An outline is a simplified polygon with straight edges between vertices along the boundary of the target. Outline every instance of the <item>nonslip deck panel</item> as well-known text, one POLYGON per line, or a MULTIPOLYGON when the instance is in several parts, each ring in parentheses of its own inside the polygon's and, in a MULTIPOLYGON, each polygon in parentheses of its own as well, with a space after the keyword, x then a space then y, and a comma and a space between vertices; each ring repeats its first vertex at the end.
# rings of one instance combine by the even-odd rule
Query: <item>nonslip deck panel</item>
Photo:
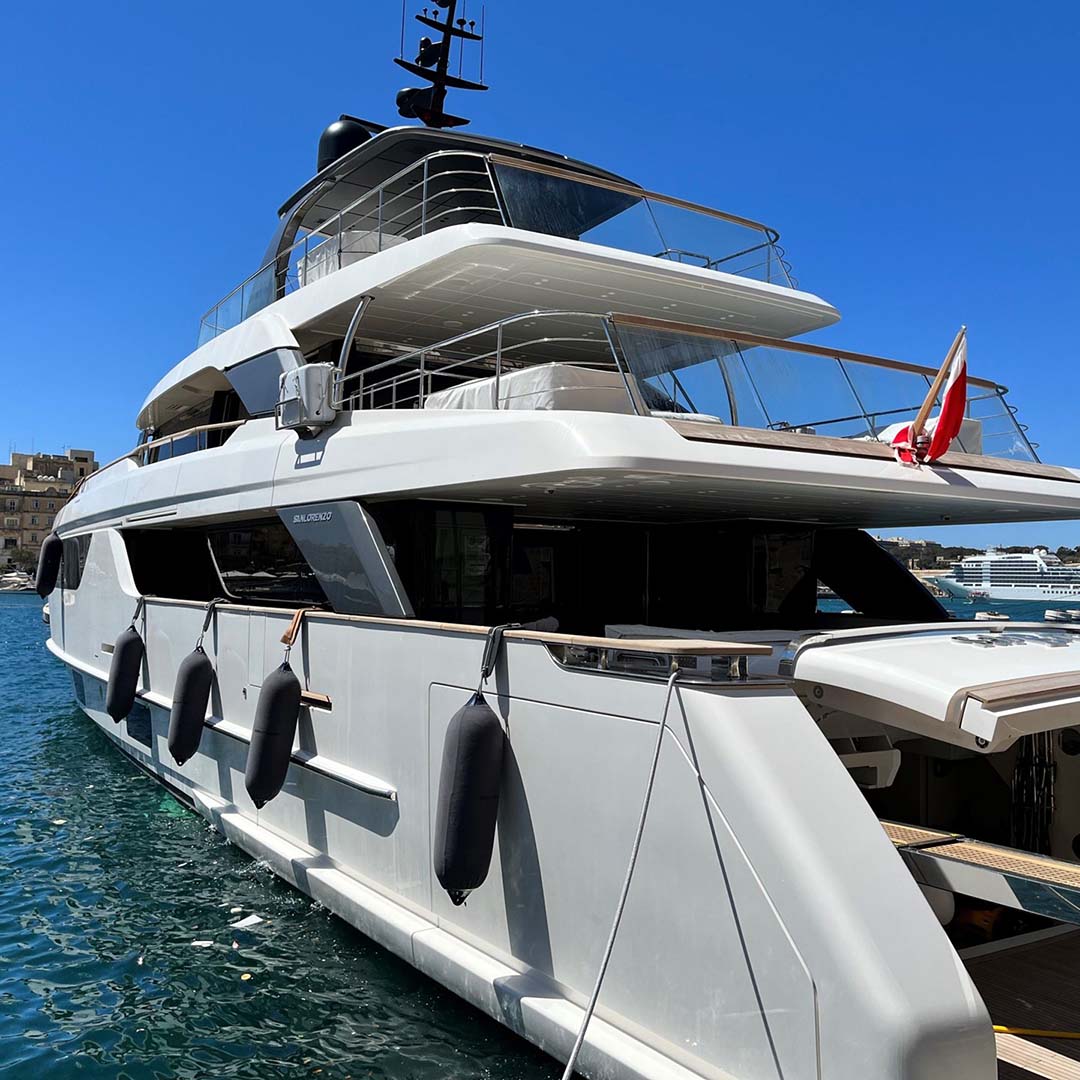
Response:
POLYGON ((1025 877, 1045 883, 1061 885, 1071 889, 1080 890, 1080 865, 966 838, 958 834, 899 823, 882 821, 882 827, 889 838, 897 848, 924 848, 924 853, 1007 874, 1025 877))
POLYGON ((953 840, 956 834, 903 824, 883 821, 882 825, 889 839, 897 846, 906 846, 914 844, 922 844, 953 840))
POLYGON ((936 857, 956 860, 969 864, 1080 890, 1080 866, 1053 859, 1045 858, 1019 851, 973 841, 961 840, 936 846, 932 851, 936 857))

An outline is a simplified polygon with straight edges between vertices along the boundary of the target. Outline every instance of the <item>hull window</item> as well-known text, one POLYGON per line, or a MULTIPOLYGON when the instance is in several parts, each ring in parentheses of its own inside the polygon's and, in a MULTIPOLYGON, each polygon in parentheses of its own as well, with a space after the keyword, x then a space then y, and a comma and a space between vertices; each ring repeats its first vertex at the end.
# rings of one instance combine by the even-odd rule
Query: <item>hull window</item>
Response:
POLYGON ((226 593, 230 596, 252 601, 325 605, 327 597, 314 572, 283 524, 277 519, 263 522, 232 524, 208 530, 209 543, 226 593))
POLYGON ((72 590, 77 590, 81 582, 93 534, 84 534, 76 537, 63 539, 61 571, 61 581, 63 589, 72 590))
POLYGON ((443 503, 411 502, 369 506, 400 578, 418 618, 489 626, 507 620, 510 604, 510 574, 512 510, 485 506, 459 506, 443 503))
POLYGON ((135 584, 140 594, 204 602, 222 594, 222 586, 212 559, 204 530, 191 529, 159 529, 123 529, 123 535, 135 584))

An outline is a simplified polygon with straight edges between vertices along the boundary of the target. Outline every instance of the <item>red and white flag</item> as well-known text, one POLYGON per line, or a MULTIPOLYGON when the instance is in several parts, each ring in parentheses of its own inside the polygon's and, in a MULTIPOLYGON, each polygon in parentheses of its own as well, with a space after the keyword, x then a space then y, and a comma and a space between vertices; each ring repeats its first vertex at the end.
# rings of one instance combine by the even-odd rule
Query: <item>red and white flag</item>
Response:
POLYGON ((900 461, 906 464, 920 464, 935 461, 945 454, 960 431, 965 416, 967 399, 967 364, 966 329, 962 328, 946 362, 948 371, 941 373, 920 413, 921 417, 931 409, 943 377, 944 383, 941 411, 937 417, 929 419, 913 434, 920 420, 889 429, 885 432, 900 461))

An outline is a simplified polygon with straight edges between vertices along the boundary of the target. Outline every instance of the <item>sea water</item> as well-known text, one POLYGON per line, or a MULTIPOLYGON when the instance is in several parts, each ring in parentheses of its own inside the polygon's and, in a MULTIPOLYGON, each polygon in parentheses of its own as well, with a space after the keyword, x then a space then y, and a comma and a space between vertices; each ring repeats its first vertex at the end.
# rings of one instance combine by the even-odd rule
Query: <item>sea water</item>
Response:
POLYGON ((345 1078, 552 1078, 560 1072, 555 1062, 353 930, 236 849, 128 761, 73 703, 70 675, 45 649, 40 600, 33 594, 0 594, 0 1074, 5 1080, 191 1078, 345 1078), (253 914, 263 921, 244 930, 228 925, 253 914))

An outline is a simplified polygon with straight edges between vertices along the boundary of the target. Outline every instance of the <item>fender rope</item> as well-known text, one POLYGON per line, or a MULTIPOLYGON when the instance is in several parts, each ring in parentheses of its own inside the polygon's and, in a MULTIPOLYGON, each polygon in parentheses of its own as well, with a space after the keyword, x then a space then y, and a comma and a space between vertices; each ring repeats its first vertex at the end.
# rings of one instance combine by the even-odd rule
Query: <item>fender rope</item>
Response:
POLYGON ((675 668, 667 681, 667 689, 639 819, 624 880, 607 942, 590 999, 562 1076, 562 1080, 570 1080, 583 1044, 587 1029, 595 1009, 612 952, 628 895, 640 847, 652 795, 674 685, 679 675, 679 669, 675 668))

